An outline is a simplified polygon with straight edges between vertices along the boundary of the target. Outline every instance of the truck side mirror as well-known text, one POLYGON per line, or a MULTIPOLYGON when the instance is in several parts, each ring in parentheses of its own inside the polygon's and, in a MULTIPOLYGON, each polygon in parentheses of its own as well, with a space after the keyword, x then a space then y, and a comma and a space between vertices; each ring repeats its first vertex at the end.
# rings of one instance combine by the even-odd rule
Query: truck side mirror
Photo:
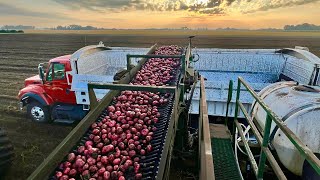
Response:
POLYGON ((38 68, 39 74, 39 76, 43 83, 44 83, 44 75, 43 68, 42 64, 39 64, 38 68))

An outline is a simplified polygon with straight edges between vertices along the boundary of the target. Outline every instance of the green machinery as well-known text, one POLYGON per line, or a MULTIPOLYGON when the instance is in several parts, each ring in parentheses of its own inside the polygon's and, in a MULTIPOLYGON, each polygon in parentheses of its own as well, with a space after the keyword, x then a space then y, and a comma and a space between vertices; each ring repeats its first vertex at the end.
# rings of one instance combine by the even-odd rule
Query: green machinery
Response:
POLYGON ((85 117, 56 148, 31 175, 28 179, 38 179, 40 180, 48 178, 52 173, 60 162, 64 159, 67 154, 87 131, 91 124, 98 118, 101 113, 112 101, 114 96, 116 96, 123 90, 147 91, 154 92, 166 92, 174 94, 174 99, 172 107, 172 111, 165 139, 165 141, 159 164, 160 164, 157 172, 156 179, 168 179, 170 167, 170 162, 175 142, 176 142, 175 148, 183 151, 186 146, 187 141, 186 140, 188 117, 187 112, 188 112, 186 103, 191 102, 184 98, 187 91, 194 92, 192 90, 195 86, 198 78, 197 74, 193 69, 189 68, 189 61, 192 60, 190 44, 185 50, 182 55, 176 56, 167 56, 155 55, 151 54, 156 50, 157 45, 153 45, 147 55, 127 55, 127 62, 128 72, 118 81, 116 81, 112 84, 88 84, 88 89, 90 101, 90 112, 85 117), (178 77, 177 86, 163 86, 159 87, 130 85, 128 84, 133 78, 137 72, 149 58, 179 58, 181 61, 180 75, 178 77), (107 95, 99 102, 97 102, 93 89, 110 89, 107 95), (131 64, 131 58, 142 58, 136 66, 132 67, 131 64))
MULTIPOLYGON (((232 146, 233 139, 231 134, 235 133, 236 127, 243 142, 250 163, 253 168, 253 172, 257 179, 263 179, 266 171, 267 161, 268 159, 268 164, 272 169, 277 178, 283 180, 287 179, 286 175, 281 167, 278 163, 271 151, 269 145, 270 130, 272 121, 276 123, 279 128, 283 131, 285 135, 298 150, 300 155, 304 157, 313 169, 316 174, 320 175, 320 161, 313 153, 281 120, 263 101, 243 78, 239 77, 237 87, 236 106, 234 119, 225 118, 225 125, 209 123, 208 118, 207 104, 206 103, 204 81, 202 77, 200 83, 201 90, 200 94, 199 131, 200 173, 200 179, 216 179, 220 180, 229 179, 242 179, 241 173, 238 167, 232 146), (252 118, 246 110, 240 99, 241 86, 245 88, 263 108, 267 112, 266 121, 266 125, 263 134, 259 132, 252 118), (260 148, 260 157, 258 163, 253 154, 250 146, 245 137, 243 128, 240 125, 238 116, 241 110, 245 117, 245 118, 257 140, 260 148), (232 124, 231 133, 227 128, 227 124, 232 124), (211 166, 213 167, 214 171, 211 171, 211 166)), ((228 98, 228 105, 232 99, 233 81, 230 80, 228 98)))
MULTIPOLYGON (((236 103, 235 116, 233 121, 235 128, 232 129, 237 128, 239 132, 240 136, 244 143, 245 149, 249 157, 249 159, 254 171, 254 173, 257 179, 263 179, 264 172, 267 158, 269 163, 276 175, 280 179, 287 179, 284 173, 274 157, 271 152, 269 146, 269 141, 271 125, 272 121, 277 125, 300 153, 301 157, 302 155, 312 167, 316 173, 320 174, 320 161, 315 155, 288 127, 263 101, 257 94, 243 78, 239 77, 238 79, 237 90, 236 103), (248 91, 267 113, 266 120, 265 119, 266 124, 264 129, 262 135, 261 135, 253 121, 253 119, 246 110, 243 105, 240 101, 240 90, 242 86, 248 91), (257 163, 254 157, 247 141, 245 141, 245 137, 243 133, 243 130, 238 121, 239 110, 241 110, 244 115, 246 120, 251 128, 261 148, 259 163, 257 163)), ((230 82, 229 95, 230 97, 232 93, 232 82, 230 82)))
MULTIPOLYGON (((159 166, 154 179, 169 179, 170 163, 174 148, 182 153, 187 151, 189 118, 188 111, 189 104, 196 84, 200 82, 200 93, 199 114, 197 134, 198 138, 197 151, 194 152, 195 156, 194 161, 198 171, 199 179, 242 179, 241 173, 232 148, 232 136, 237 128, 242 139, 255 175, 257 179, 263 179, 267 159, 278 179, 286 179, 285 175, 268 147, 270 131, 270 123, 274 121, 311 165, 318 174, 320 174, 320 161, 279 119, 243 79, 239 77, 237 89, 237 96, 235 116, 233 120, 227 119, 225 124, 217 124, 209 123, 209 120, 205 89, 205 82, 204 78, 200 78, 195 70, 189 66, 192 60, 191 45, 189 45, 181 56, 165 56, 153 55, 156 45, 152 46, 147 55, 127 55, 127 73, 118 81, 116 81, 112 84, 88 84, 91 111, 87 115, 56 148, 31 175, 28 179, 47 179, 52 173, 58 165, 87 131, 90 126, 99 116, 102 112, 122 90, 131 90, 157 92, 166 92, 174 94, 174 99, 168 127, 159 162, 159 166), (149 58, 179 58, 181 61, 181 67, 178 82, 175 86, 164 86, 158 87, 129 85, 128 84, 149 58), (252 120, 239 100, 241 84, 245 87, 260 105, 267 111, 266 124, 264 132, 262 136, 254 124, 252 120), (242 111, 256 138, 261 148, 260 159, 257 163, 243 134, 243 130, 240 126, 238 120, 238 112, 242 111), (107 95, 99 102, 97 102, 93 89, 110 89, 107 95), (142 58, 136 66, 131 66, 131 58, 142 58), (227 124, 234 125, 231 134, 227 127, 227 124), (187 93, 191 94, 187 100, 187 93)), ((228 103, 230 103, 232 95, 233 85, 231 80, 229 87, 228 103)))

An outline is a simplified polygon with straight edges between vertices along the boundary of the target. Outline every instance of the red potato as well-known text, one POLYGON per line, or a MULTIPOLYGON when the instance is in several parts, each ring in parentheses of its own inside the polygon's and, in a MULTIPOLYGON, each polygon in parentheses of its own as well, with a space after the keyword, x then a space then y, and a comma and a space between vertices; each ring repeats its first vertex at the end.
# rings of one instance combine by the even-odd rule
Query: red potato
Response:
POLYGON ((118 179, 118 172, 116 171, 112 171, 111 174, 111 179, 118 179))
POLYGON ((98 169, 96 165, 93 165, 89 167, 89 171, 92 173, 94 173, 98 171, 98 169))
POLYGON ((107 170, 103 167, 99 169, 98 172, 99 175, 103 175, 106 171, 107 170))
POLYGON ((74 153, 70 153, 68 156, 68 160, 69 162, 73 162, 74 161, 76 157, 74 153))
POLYGON ((95 159, 90 157, 89 159, 88 157, 87 163, 90 165, 88 166, 93 166, 96 162, 96 160, 95 159))
POLYGON ((68 175, 66 174, 70 174, 69 173, 71 169, 71 168, 68 167, 63 170, 63 174, 68 175))
POLYGON ((101 159, 101 163, 107 165, 108 163, 108 157, 106 156, 102 156, 101 159))
POLYGON ((58 179, 59 178, 63 176, 63 173, 59 171, 57 171, 55 175, 58 179))
POLYGON ((103 175, 104 180, 109 180, 111 175, 110 176, 110 172, 109 171, 105 171, 103 175))
POLYGON ((108 106, 107 110, 109 111, 107 112, 114 112, 115 111, 115 107, 113 106, 108 106))
POLYGON ((68 175, 71 177, 75 177, 77 173, 76 169, 72 169, 70 170, 68 175))
POLYGON ((117 158, 113 160, 113 165, 119 165, 121 161, 120 158, 117 158))
MULTIPOLYGON (((97 162, 96 165, 98 169, 100 169, 105 166, 101 163, 103 162, 97 162)), ((97 159, 97 161, 98 161, 98 160, 97 159)))
POLYGON ((62 178, 61 176, 59 180, 69 180, 69 179, 68 175, 63 175, 62 178))
POLYGON ((89 164, 87 163, 85 163, 82 168, 84 170, 90 169, 89 168, 89 164))
POLYGON ((82 167, 85 163, 82 159, 77 159, 75 163, 75 166, 78 167, 82 167))
POLYGON ((109 152, 114 150, 114 146, 110 144, 108 145, 103 147, 102 150, 102 154, 105 154, 109 152))
MULTIPOLYGON (((113 171, 113 166, 110 165, 106 167, 106 170, 110 173, 113 171)), ((109 175, 110 175, 111 174, 109 174, 109 175)))

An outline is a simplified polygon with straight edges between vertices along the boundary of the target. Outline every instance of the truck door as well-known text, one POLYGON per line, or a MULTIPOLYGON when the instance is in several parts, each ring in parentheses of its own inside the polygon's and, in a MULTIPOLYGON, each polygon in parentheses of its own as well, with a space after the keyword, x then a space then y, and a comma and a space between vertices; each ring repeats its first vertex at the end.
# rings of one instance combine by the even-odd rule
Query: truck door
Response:
POLYGON ((44 86, 46 93, 50 96, 51 96, 55 103, 59 103, 76 104, 76 100, 74 92, 69 90, 71 89, 70 85, 68 85, 66 77, 65 68, 66 65, 62 63, 54 62, 49 65, 49 67, 46 76, 46 80, 44 84, 44 86))

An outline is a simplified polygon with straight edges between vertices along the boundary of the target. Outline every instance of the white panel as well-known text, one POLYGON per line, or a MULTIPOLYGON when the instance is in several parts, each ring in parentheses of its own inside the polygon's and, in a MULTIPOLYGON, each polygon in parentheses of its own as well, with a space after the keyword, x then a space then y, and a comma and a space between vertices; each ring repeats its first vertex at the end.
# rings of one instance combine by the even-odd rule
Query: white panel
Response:
POLYGON ((291 56, 286 56, 287 60, 286 61, 285 66, 283 70, 283 74, 302 84, 309 84, 310 80, 313 76, 314 69, 315 65, 312 63, 305 60, 296 58, 291 56))
POLYGON ((215 51, 214 50, 210 51, 201 49, 197 52, 200 58, 198 62, 193 66, 198 70, 221 71, 229 71, 252 72, 262 72, 266 73, 279 74, 284 64, 284 58, 279 54, 274 53, 274 51, 267 52, 258 50, 254 51, 244 51, 246 50, 232 52, 225 50, 220 49, 215 51))

